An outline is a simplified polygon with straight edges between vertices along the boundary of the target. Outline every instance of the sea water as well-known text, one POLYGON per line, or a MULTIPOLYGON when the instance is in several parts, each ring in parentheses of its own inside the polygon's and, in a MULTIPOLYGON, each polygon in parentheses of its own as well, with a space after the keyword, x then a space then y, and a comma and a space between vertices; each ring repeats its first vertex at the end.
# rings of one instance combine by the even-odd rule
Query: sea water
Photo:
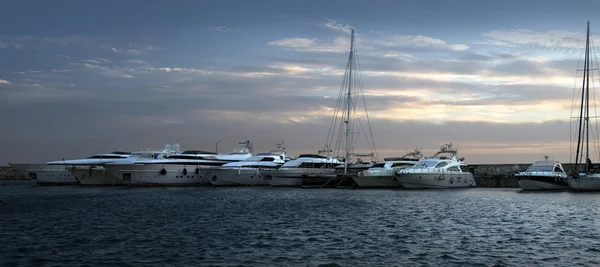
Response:
POLYGON ((401 190, 313 189, 256 187, 220 188, 211 187, 159 188, 97 187, 67 186, 43 187, 21 182, 12 182, 0 188, 0 233, 0 266, 314 266, 600 266, 600 194, 564 192, 523 193, 515 189, 401 190))

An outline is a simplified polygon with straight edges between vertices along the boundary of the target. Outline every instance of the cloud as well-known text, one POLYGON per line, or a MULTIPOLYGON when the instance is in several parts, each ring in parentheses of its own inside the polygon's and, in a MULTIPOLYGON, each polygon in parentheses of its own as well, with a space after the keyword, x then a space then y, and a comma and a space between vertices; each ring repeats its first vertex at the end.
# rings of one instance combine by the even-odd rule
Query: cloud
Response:
POLYGON ((313 47, 316 43, 316 39, 300 38, 289 38, 285 39, 281 39, 276 41, 269 42, 268 44, 271 45, 289 48, 304 49, 313 47))
POLYGON ((329 19, 328 18, 327 22, 320 24, 322 27, 335 31, 343 33, 350 34, 352 29, 353 28, 349 25, 337 23, 336 21, 329 19))
POLYGON ((342 53, 348 51, 350 46, 350 40, 346 37, 337 37, 330 43, 316 39, 300 38, 296 38, 287 38, 274 41, 268 43, 269 45, 276 46, 283 48, 287 50, 291 50, 309 52, 329 52, 342 53))
POLYGON ((137 56, 149 53, 151 51, 159 49, 155 46, 149 45, 133 44, 129 43, 129 48, 118 48, 114 46, 109 46, 101 45, 100 48, 106 50, 113 51, 114 53, 126 55, 137 56))
POLYGON ((116 53, 131 55, 138 55, 141 53, 137 50, 133 49, 118 49, 114 47, 111 47, 111 50, 116 53))
POLYGON ((381 40, 374 40, 372 43, 387 47, 420 47, 433 48, 446 49, 456 51, 462 51, 467 50, 469 46, 462 44, 450 44, 446 43, 446 41, 439 39, 421 35, 393 35, 381 40))
POLYGON ((2 48, 6 48, 9 46, 7 44, 1 41, 0 42, 0 49, 2 48))
POLYGON ((541 32, 524 29, 514 29, 510 30, 495 30, 480 34, 491 39, 481 42, 476 42, 476 44, 484 44, 489 45, 514 47, 520 45, 528 45, 536 47, 553 48, 559 47, 561 48, 580 49, 585 43, 585 35, 580 32, 558 31, 543 31, 541 32))
POLYGON ((85 67, 86 69, 95 70, 99 71, 101 74, 106 76, 120 78, 124 78, 129 79, 134 78, 134 76, 130 74, 132 70, 127 68, 117 67, 103 66, 94 64, 86 63, 69 63, 72 65, 85 67))
MULTIPOLYGON (((233 30, 229 28, 224 26, 215 26, 213 27, 208 27, 208 29, 212 31, 223 32, 230 32, 233 30)), ((238 31, 238 29, 235 29, 235 31, 238 31)))
POLYGON ((6 80, 0 79, 0 84, 12 84, 6 80))

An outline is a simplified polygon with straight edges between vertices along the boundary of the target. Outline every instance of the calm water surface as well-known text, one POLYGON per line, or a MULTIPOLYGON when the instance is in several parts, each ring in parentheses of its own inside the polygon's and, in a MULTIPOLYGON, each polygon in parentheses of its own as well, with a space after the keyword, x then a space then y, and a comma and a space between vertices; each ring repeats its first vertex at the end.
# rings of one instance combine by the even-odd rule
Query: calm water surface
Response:
POLYGON ((553 193, 521 193, 513 189, 424 190, 420 191, 394 190, 355 190, 267 188, 163 188, 37 187, 24 183, 12 182, 0 188, 0 223, 0 266, 197 266, 202 265, 225 266, 595 266, 600 265, 600 195, 565 192, 553 193))

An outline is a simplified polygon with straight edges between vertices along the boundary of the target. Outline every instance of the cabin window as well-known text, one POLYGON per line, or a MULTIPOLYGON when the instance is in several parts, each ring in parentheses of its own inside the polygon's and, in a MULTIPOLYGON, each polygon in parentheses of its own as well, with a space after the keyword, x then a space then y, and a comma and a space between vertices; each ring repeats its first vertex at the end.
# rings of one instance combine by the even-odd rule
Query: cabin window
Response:
POLYGON ((439 162, 435 167, 436 168, 440 168, 445 166, 449 163, 448 162, 442 161, 443 162, 439 162))
POLYGON ((412 164, 402 163, 395 163, 390 167, 394 168, 392 167, 399 167, 408 166, 412 166, 412 164))
POLYGON ((562 171, 559 166, 555 166, 554 171, 555 172, 562 172, 562 171))
POLYGON ((314 168, 314 164, 311 162, 304 162, 298 166, 300 167, 298 168, 314 168))
POLYGON ((451 167, 450 167, 446 170, 451 171, 461 171, 459 167, 457 166, 453 166, 451 167))

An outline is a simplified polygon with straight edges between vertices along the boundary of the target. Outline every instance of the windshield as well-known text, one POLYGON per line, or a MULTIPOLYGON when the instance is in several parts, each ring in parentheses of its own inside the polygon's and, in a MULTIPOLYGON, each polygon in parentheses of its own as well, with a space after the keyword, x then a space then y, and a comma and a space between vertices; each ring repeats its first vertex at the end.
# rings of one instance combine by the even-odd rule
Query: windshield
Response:
POLYGON ((545 165, 547 166, 532 166, 527 169, 527 172, 562 172, 562 171, 557 165, 556 167, 549 165, 545 165))
POLYGON ((414 166, 414 168, 430 168, 435 166, 437 162, 438 161, 419 161, 421 162, 417 162, 414 166))

